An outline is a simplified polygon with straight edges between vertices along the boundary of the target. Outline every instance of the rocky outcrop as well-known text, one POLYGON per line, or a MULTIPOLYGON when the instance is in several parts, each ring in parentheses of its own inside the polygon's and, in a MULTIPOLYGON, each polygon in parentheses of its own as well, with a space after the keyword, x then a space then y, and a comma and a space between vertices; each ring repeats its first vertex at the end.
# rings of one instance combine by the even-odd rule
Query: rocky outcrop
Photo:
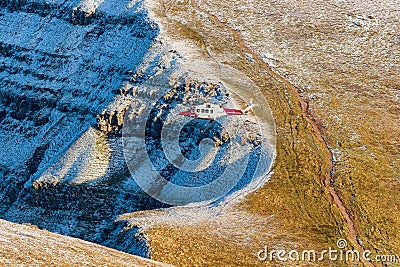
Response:
POLYGON ((97 126, 99 130, 105 133, 117 132, 120 133, 121 129, 122 129, 124 120, 124 116, 126 112, 126 108, 122 108, 124 109, 116 110, 105 110, 100 114, 97 117, 97 126))

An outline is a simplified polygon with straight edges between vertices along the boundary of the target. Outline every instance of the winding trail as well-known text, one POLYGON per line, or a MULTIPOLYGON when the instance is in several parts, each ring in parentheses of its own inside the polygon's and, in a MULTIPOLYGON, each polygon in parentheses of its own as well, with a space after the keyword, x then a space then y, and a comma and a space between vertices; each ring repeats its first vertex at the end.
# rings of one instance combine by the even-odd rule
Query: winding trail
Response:
MULTIPOLYGON (((353 244, 357 245, 357 246, 361 256, 365 249, 359 244, 357 230, 347 210, 330 181, 331 179, 334 165, 332 161, 333 155, 322 135, 322 131, 317 124, 312 118, 308 103, 299 95, 297 88, 286 79, 275 72, 270 68, 266 62, 264 62, 260 56, 249 48, 239 33, 225 22, 220 21, 216 16, 205 10, 200 7, 196 0, 190 0, 194 8, 205 14, 217 25, 230 31, 239 44, 243 51, 253 56, 253 58, 257 60, 267 72, 270 75, 278 81, 281 82, 291 89, 300 105, 303 119, 311 125, 315 136, 320 143, 326 156, 327 166, 321 179, 328 190, 332 200, 341 213, 345 220, 349 231, 349 235, 353 244)), ((374 266, 369 262, 367 262, 360 257, 362 263, 368 266, 374 266)))

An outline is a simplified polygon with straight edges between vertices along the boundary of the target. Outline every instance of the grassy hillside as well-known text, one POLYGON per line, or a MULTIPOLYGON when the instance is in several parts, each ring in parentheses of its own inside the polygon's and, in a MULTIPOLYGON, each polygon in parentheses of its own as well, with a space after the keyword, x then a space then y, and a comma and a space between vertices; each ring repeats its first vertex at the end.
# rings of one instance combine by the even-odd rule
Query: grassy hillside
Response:
POLYGON ((1 220, 0 225, 2 252, 0 258, 0 264, 3 266, 67 266, 150 266, 166 266, 166 264, 157 263, 157 262, 131 255, 81 240, 56 234, 41 230, 34 226, 16 224, 1 220))

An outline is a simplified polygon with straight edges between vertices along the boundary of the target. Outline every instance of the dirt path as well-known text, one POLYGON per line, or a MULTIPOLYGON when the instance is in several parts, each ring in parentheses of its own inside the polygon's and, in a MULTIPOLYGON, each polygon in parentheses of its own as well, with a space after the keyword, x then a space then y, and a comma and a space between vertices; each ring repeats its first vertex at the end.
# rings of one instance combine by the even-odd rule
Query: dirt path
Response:
MULTIPOLYGON (((332 153, 323 137, 321 129, 317 127, 317 123, 312 118, 308 104, 300 95, 296 87, 283 77, 271 70, 267 63, 265 63, 259 55, 251 50, 245 43, 239 33, 225 22, 221 22, 216 16, 201 8, 195 0, 191 0, 193 7, 205 14, 217 25, 230 31, 238 42, 243 51, 253 56, 254 59, 258 61, 267 72, 270 75, 290 88, 293 92, 300 105, 302 112, 302 117, 311 125, 315 136, 322 146, 326 156, 327 167, 326 167, 324 176, 321 177, 325 187, 327 188, 333 202, 340 211, 346 222, 351 240, 355 244, 356 244, 361 255, 364 251, 364 249, 357 240, 358 232, 347 210, 338 195, 335 189, 330 182, 333 170, 332 153)), ((362 260, 363 263, 368 266, 374 266, 370 263, 362 260)))

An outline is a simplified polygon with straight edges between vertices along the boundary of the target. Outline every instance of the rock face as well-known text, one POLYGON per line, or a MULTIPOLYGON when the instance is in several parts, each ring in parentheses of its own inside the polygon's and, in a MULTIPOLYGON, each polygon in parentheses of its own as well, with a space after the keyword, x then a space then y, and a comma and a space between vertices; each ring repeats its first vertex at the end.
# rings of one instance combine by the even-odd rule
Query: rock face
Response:
MULTIPOLYGON (((158 27, 147 18, 147 13, 140 1, 56 1, 2 1, 0 3, 0 146, 0 179, 1 217, 15 222, 29 222, 50 230, 92 241, 102 242, 108 238, 101 229, 110 224, 116 216, 126 212, 163 206, 152 199, 136 192, 123 192, 119 184, 128 174, 118 140, 112 135, 104 135, 112 130, 97 131, 97 116, 107 117, 109 125, 119 125, 120 119, 116 113, 106 115, 105 108, 111 103, 133 76, 158 34, 158 27), (94 183, 88 181, 99 180, 94 183)), ((138 242, 140 249, 125 248, 129 252, 147 256, 144 242, 138 242)), ((158 64, 147 65, 150 70, 158 64)))

